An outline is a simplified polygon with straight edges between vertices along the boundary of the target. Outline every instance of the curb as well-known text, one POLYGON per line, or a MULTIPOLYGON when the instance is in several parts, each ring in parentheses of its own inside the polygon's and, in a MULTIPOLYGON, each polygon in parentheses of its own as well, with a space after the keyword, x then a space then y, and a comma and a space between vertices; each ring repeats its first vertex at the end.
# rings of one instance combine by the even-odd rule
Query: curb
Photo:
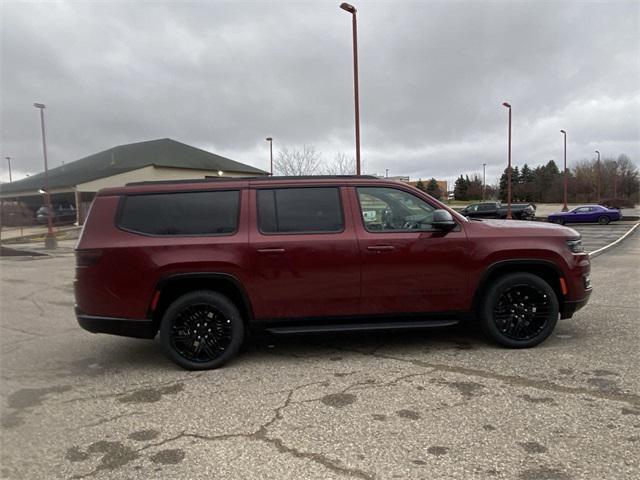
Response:
POLYGON ((640 222, 633 226, 624 234, 619 238, 613 242, 593 252, 589 253, 589 259, 594 258, 600 255, 618 244, 628 237, 632 233, 640 226, 640 222))

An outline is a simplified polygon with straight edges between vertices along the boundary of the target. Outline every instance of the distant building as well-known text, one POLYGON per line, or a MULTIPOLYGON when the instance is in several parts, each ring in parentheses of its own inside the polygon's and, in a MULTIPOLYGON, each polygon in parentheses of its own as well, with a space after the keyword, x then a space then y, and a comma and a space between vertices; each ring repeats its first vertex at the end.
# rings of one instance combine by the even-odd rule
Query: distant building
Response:
MULTIPOLYGON (((178 180, 204 178, 214 176, 235 177, 268 175, 268 172, 256 168, 171 139, 167 138, 118 146, 80 159, 49 170, 49 184, 52 205, 72 206, 77 209, 78 223, 82 223, 95 193, 102 188, 122 186, 130 182, 157 180, 178 180)), ((20 180, 0 185, 0 200, 18 200, 34 212, 43 205, 44 173, 39 173, 20 180)))
MULTIPOLYGON (((448 190, 448 182, 445 180, 436 180, 436 181, 441 192, 442 192, 443 198, 447 199, 446 198, 448 190)), ((422 181, 426 189, 428 183, 431 179, 421 179, 417 181, 407 181, 405 182, 415 187, 417 185, 418 181, 422 181)))

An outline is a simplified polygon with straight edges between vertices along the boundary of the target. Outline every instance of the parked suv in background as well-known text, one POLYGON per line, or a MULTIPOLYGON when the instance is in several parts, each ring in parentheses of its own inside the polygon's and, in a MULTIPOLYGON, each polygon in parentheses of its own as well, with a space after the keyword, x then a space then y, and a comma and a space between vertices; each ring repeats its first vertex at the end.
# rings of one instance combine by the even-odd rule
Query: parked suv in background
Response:
POLYGON ((505 347, 520 348, 535 346, 550 335, 559 317, 568 318, 586 303, 591 292, 589 256, 582 251, 580 235, 569 228, 541 223, 467 219, 421 191, 400 182, 364 177, 283 177, 150 182, 100 190, 94 201, 76 249, 76 311, 79 324, 88 331, 147 338, 158 336, 165 351, 177 364, 193 370, 219 367, 236 354, 249 330, 261 330, 273 334, 418 328, 452 325, 466 319, 477 320, 488 337, 505 347))

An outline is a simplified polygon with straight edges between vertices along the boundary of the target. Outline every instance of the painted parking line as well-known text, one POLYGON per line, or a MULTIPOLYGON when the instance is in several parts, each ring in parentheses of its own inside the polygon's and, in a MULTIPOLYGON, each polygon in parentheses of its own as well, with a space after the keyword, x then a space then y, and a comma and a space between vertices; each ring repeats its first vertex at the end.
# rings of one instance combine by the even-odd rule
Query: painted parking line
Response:
POLYGON ((621 242, 634 232, 640 225, 640 222, 638 222, 629 229, 621 236, 616 240, 594 251, 589 253, 589 258, 593 258, 603 253, 612 248, 621 242))

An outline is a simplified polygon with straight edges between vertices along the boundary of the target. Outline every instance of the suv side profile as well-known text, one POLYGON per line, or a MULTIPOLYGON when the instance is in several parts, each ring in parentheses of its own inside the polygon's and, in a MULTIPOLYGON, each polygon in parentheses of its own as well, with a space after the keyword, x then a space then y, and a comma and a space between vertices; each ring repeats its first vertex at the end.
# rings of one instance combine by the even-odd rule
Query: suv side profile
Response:
POLYGON ((187 369, 219 368, 236 355, 249 331, 283 334, 418 328, 452 325, 465 320, 477 320, 488 337, 504 347, 525 348, 537 345, 551 334, 559 318, 569 318, 588 301, 591 292, 589 256, 582 251, 580 235, 570 228, 542 223, 467 219, 419 190, 401 182, 367 177, 277 177, 148 182, 101 190, 95 198, 76 248, 76 313, 80 326, 89 331, 152 339, 159 334, 161 346, 174 362, 187 369))

